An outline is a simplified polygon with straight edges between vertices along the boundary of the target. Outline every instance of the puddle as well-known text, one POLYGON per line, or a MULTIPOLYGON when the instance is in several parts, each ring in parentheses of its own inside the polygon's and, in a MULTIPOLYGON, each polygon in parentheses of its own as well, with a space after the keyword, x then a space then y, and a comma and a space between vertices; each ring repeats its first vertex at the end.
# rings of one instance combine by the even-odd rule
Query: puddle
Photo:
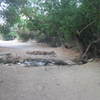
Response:
POLYGON ((0 58, 0 63, 3 64, 15 64, 27 66, 51 66, 56 65, 61 66, 62 65, 63 66, 68 65, 72 65, 75 63, 70 60, 65 61, 57 59, 51 59, 37 58, 33 58, 35 59, 31 58, 23 59, 19 57, 14 57, 11 55, 7 55, 0 58))
POLYGON ((61 60, 47 59, 28 59, 26 60, 20 64, 24 64, 30 66, 45 66, 52 65, 50 66, 55 65, 60 65, 58 66, 62 65, 65 66, 63 65, 68 65, 68 63, 66 63, 66 62, 61 60))
POLYGON ((63 65, 61 66, 69 65, 73 65, 73 63, 70 63, 68 60, 68 62, 61 60, 55 59, 57 60, 53 59, 48 59, 36 58, 32 59, 32 58, 27 59, 23 59, 11 58, 7 59, 9 58, 5 59, 0 59, 0 63, 3 64, 9 64, 7 65, 11 64, 15 64, 27 66, 51 66, 56 65, 60 66, 63 65))

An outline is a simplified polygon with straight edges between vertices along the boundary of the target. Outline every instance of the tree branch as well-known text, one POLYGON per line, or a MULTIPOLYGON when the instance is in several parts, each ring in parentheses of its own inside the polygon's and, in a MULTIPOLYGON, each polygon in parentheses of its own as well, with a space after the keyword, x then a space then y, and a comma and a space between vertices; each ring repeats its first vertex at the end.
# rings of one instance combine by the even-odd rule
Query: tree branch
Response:
POLYGON ((77 31, 77 32, 79 35, 90 26, 94 23, 96 22, 94 21, 92 21, 92 22, 85 26, 81 31, 77 31))

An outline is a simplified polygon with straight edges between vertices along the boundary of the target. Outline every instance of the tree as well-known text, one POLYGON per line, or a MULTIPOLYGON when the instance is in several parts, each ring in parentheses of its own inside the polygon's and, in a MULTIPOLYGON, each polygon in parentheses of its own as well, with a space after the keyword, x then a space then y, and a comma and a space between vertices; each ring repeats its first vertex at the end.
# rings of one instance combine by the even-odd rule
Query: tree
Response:
POLYGON ((10 30, 10 28, 14 26, 14 24, 18 23, 20 20, 20 15, 19 17, 20 13, 20 9, 24 6, 25 6, 25 5, 27 2, 27 0, 4 0, 0 2, 1 12, 0 10, 1 13, 0 14, 2 18, 2 21, 3 19, 5 23, 2 25, 1 24, 2 27, 0 29, 1 32, 0 33, 4 34, 3 35, 3 36, 9 34, 10 30))
MULTIPOLYGON (((7 4, 7 8, 2 11, 2 15, 4 19, 5 17, 6 22, 6 26, 9 28, 13 27, 16 23, 17 24, 20 35, 21 33, 21 32, 26 35, 26 33, 31 34, 29 33, 34 34, 41 40, 46 40, 46 42, 51 44, 55 44, 55 46, 65 45, 68 41, 70 42, 75 41, 77 40, 81 47, 81 50, 83 55, 86 54, 89 58, 91 54, 92 56, 98 55, 99 51, 99 45, 98 47, 100 35, 100 8, 99 3, 100 5, 100 0, 94 0, 96 1, 90 0, 4 0, 5 4, 7 4), (25 17, 26 19, 22 21, 21 17, 25 17)), ((28 35, 31 37, 32 37, 32 35, 28 35)))

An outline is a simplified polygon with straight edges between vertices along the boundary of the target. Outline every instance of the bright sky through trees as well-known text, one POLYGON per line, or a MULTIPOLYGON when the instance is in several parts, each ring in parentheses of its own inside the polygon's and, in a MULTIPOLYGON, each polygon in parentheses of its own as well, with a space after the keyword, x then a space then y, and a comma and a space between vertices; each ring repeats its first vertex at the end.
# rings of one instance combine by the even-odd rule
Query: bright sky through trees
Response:
POLYGON ((1 3, 0 6, 0 23, 2 26, 5 22, 5 21, 2 14, 3 10, 6 10, 8 6, 9 5, 3 2, 1 2, 2 1, 4 0, 2 0, 0 1, 1 3))

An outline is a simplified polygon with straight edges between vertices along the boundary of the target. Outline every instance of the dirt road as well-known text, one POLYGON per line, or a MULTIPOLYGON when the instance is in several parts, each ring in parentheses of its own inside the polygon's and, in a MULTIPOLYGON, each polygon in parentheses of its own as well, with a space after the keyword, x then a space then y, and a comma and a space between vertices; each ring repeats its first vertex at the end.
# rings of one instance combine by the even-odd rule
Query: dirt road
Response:
MULTIPOLYGON (((25 67, 18 65, 6 65, 0 64, 0 100, 100 100, 100 63, 98 62, 93 62, 85 65, 67 66, 52 66, 32 67, 25 67)), ((47 47, 39 44, 38 43, 38 47, 36 43, 35 42, 32 48, 31 46, 33 45, 28 44, 26 47, 26 44, 18 44, 17 47, 15 45, 16 43, 11 46, 11 43, 3 43, 1 50, 1 52, 8 51, 9 51, 14 53, 15 51, 18 56, 20 55, 24 57, 25 57, 28 55, 24 56, 24 55, 27 50, 30 51, 34 49, 35 50, 54 50, 54 48, 47 47), (6 46, 7 48, 4 47, 6 46)), ((72 51, 65 54, 64 53, 63 59, 71 59, 73 53, 72 51)), ((59 59, 63 53, 63 50, 57 48, 55 52, 61 52, 59 53, 58 54, 59 59)))

